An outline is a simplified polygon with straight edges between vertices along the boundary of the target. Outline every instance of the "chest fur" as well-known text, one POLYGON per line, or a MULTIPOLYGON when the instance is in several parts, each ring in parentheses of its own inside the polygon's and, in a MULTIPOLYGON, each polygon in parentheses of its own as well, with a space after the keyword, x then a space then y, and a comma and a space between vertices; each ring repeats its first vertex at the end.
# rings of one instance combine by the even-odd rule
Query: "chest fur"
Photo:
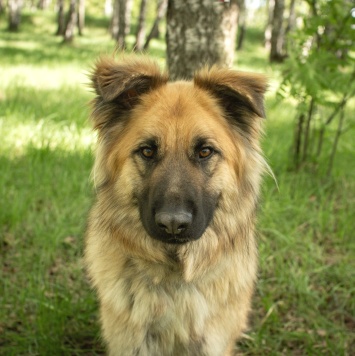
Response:
POLYGON ((111 303, 118 314, 129 315, 127 322, 132 327, 145 328, 150 335, 174 335, 175 339, 188 342, 192 335, 197 339, 203 334, 209 319, 220 309, 221 305, 227 305, 228 301, 236 292, 226 278, 206 278, 196 282, 185 282, 179 274, 175 272, 167 274, 157 269, 155 271, 138 269, 132 266, 125 267, 115 284, 115 295, 112 295, 111 303))

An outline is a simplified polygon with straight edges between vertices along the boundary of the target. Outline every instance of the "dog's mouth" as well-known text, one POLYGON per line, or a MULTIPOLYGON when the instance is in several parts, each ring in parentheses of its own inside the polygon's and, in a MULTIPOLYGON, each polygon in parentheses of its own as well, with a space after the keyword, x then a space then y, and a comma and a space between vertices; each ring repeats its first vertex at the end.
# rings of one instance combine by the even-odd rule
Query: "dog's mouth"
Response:
POLYGON ((164 234, 154 235, 150 234, 150 237, 156 240, 158 240, 166 244, 177 245, 181 245, 198 240, 200 238, 194 238, 185 236, 177 235, 164 234))
POLYGON ((193 239, 185 238, 177 236, 173 236, 170 238, 162 240, 166 243, 171 244, 184 244, 193 241, 193 239))

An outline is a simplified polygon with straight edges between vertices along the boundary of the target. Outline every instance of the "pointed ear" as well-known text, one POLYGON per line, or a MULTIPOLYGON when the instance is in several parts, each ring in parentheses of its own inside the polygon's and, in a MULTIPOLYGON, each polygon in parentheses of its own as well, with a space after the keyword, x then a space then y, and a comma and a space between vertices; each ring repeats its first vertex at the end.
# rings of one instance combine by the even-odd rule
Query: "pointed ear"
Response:
POLYGON ((226 117, 234 126, 238 127, 240 132, 244 134, 250 134, 254 132, 258 133, 260 125, 256 121, 256 117, 265 118, 264 103, 264 94, 267 88, 267 81, 265 76, 259 74, 240 72, 214 66, 211 68, 205 68, 195 74, 194 79, 194 84, 199 87, 208 91, 219 100, 221 106, 225 113, 226 117))
POLYGON ((166 83, 169 80, 166 74, 161 73, 159 66, 154 62, 144 57, 132 56, 128 56, 116 61, 112 58, 106 57, 101 58, 96 64, 91 78, 93 87, 97 95, 93 102, 93 119, 95 128, 101 128, 113 122, 116 122, 137 104, 141 95, 166 83))

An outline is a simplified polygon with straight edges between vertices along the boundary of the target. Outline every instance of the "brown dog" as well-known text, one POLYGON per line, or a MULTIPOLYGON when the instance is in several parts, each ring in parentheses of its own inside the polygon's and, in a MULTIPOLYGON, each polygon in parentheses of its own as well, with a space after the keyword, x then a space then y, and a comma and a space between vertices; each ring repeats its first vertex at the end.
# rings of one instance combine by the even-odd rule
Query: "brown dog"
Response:
POLYGON ((93 75, 93 82, 97 95, 93 103, 92 119, 99 135, 95 166, 93 174, 97 190, 97 199, 91 211, 88 222, 85 257, 89 274, 100 300, 103 335, 111 355, 227 355, 233 353, 235 342, 246 327, 257 270, 257 250, 254 234, 255 214, 257 205, 261 175, 266 166, 259 147, 261 123, 264 114, 263 103, 266 81, 261 75, 243 73, 215 67, 199 71, 192 81, 169 82, 167 74, 162 74, 157 65, 146 58, 126 57, 117 62, 109 58, 99 60, 93 75))

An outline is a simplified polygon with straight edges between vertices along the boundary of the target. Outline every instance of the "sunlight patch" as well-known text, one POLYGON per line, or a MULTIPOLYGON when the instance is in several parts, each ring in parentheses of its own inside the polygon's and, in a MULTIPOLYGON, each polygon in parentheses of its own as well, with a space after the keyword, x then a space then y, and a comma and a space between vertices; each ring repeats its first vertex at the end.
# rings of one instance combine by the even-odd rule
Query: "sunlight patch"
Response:
POLYGON ((9 156, 19 156, 25 153, 28 147, 39 149, 47 148, 51 150, 60 149, 64 151, 81 151, 86 150, 93 146, 96 139, 95 135, 90 128, 78 128, 75 124, 65 125, 57 125, 49 124, 48 121, 42 120, 36 123, 31 124, 27 123, 22 123, 15 126, 5 128, 4 120, 0 120, 0 128, 3 133, 2 150, 11 155, 9 156))
POLYGON ((58 89, 64 86, 81 86, 84 90, 87 88, 89 81, 87 72, 74 66, 61 66, 57 68, 43 66, 39 67, 24 65, 19 65, 19 66, 8 68, 0 68, 0 77, 2 78, 0 86, 5 88, 14 84, 24 86, 36 88, 43 90, 44 89, 58 89))

